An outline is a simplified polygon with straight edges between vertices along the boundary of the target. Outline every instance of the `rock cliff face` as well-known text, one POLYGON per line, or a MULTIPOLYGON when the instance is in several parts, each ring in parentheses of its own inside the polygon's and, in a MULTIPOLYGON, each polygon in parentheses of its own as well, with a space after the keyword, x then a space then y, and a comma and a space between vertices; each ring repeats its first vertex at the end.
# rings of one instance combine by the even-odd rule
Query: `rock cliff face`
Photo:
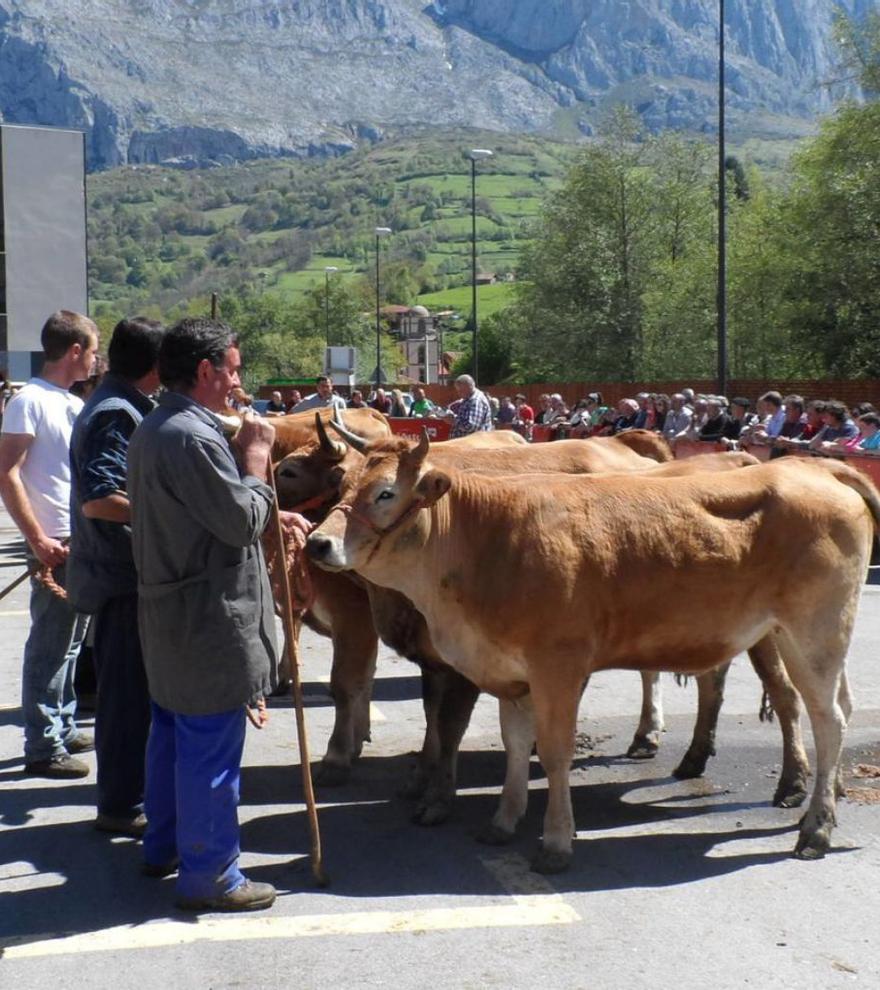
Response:
MULTIPOLYGON (((275 154, 335 154, 394 129, 419 125, 547 132, 573 120, 588 134, 604 101, 620 98, 634 104, 652 127, 712 128, 716 63, 716 4, 707 0, 433 0, 299 0, 0 0, 0 115, 7 122, 81 127, 87 131, 90 163, 97 168, 129 162, 228 160, 275 154)), ((796 122, 828 107, 831 98, 823 83, 832 77, 833 47, 829 36, 834 0, 728 0, 729 92, 734 124, 771 117, 779 130, 797 130, 796 122)), ((880 7, 880 0, 843 0, 842 6, 856 15, 880 7)))

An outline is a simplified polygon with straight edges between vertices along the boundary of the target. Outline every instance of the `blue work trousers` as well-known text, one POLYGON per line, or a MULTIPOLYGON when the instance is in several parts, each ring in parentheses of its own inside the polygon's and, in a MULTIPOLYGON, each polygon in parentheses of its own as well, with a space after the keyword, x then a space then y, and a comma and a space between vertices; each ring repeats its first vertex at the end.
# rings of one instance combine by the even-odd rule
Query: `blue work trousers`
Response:
POLYGON ((152 702, 152 720, 147 747, 145 805, 148 827, 144 839, 144 859, 148 864, 159 865, 180 857, 177 893, 185 898, 209 898, 229 893, 245 881, 238 868, 239 852, 239 829, 237 817, 241 761, 245 734, 245 712, 243 707, 216 715, 190 716, 173 713, 152 702))
MULTIPOLYGON (((22 707, 25 735, 24 748, 25 762, 31 764, 65 754, 65 744, 73 741, 78 733, 74 718, 76 707, 74 680, 76 661, 89 619, 75 612, 66 602, 32 577, 30 603, 31 629, 24 648, 22 678, 22 707)), ((64 587, 64 565, 53 570, 54 581, 64 587)), ((36 562, 29 556, 29 566, 36 562)))
POLYGON ((95 739, 97 762, 98 812, 105 815, 126 818, 136 816, 143 808, 145 754, 151 714, 149 693, 138 630, 137 594, 117 596, 106 602, 93 619, 94 646, 93 653, 97 678, 97 694, 95 716, 95 739))

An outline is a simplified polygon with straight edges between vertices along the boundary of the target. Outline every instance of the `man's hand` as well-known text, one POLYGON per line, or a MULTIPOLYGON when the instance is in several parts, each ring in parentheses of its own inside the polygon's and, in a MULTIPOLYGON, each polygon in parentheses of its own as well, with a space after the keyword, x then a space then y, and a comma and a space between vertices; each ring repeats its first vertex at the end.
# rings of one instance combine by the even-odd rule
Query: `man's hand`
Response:
POLYGON ((244 474, 262 479, 267 477, 270 456, 275 434, 274 428, 268 421, 253 415, 244 415, 241 427, 231 444, 238 456, 244 474))
POLYGON ((69 553, 69 548, 57 540, 44 536, 29 543, 33 552, 42 565, 52 569, 64 563, 69 553))
POLYGON ((279 515, 283 531, 286 539, 290 539, 296 547, 301 547, 305 545, 305 539, 314 527, 306 518, 297 513, 281 510, 279 515))

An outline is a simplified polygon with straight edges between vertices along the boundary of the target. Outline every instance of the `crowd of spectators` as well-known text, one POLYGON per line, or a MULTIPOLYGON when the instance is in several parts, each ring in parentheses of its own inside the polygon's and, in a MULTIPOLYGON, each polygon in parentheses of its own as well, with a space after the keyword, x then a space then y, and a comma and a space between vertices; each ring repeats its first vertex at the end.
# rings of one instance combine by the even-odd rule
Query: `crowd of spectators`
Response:
POLYGON ((745 445, 764 445, 771 448, 771 459, 799 449, 834 455, 858 453, 880 455, 880 414, 870 402, 861 403, 850 409, 840 400, 807 400, 801 395, 767 391, 758 398, 754 409, 749 398, 696 393, 687 387, 675 395, 641 392, 632 398, 623 398, 614 405, 604 403, 601 393, 592 392, 569 408, 560 393, 540 394, 536 412, 522 395, 501 398, 495 417, 495 425, 517 429, 529 438, 536 423, 549 429, 552 439, 613 435, 632 429, 647 429, 662 434, 673 448, 681 441, 717 444, 732 450, 745 445))

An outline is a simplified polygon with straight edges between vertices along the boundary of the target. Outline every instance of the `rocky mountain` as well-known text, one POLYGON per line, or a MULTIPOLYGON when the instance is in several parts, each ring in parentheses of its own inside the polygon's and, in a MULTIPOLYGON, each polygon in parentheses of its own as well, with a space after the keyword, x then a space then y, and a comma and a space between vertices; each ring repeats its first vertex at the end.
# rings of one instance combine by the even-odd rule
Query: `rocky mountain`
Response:
MULTIPOLYGON (((557 134, 591 133, 606 103, 620 99, 635 105, 651 127, 714 128, 717 45, 716 0, 194 0, 0 0, 0 115, 5 121, 85 128, 92 167, 141 162, 231 161, 266 155, 338 154, 365 140, 414 127, 464 127, 557 134)), ((734 129, 796 134, 807 120, 830 106, 834 61, 831 25, 836 0, 728 0, 729 102, 734 129)), ((839 5, 855 16, 880 7, 880 0, 840 0, 839 5)))

